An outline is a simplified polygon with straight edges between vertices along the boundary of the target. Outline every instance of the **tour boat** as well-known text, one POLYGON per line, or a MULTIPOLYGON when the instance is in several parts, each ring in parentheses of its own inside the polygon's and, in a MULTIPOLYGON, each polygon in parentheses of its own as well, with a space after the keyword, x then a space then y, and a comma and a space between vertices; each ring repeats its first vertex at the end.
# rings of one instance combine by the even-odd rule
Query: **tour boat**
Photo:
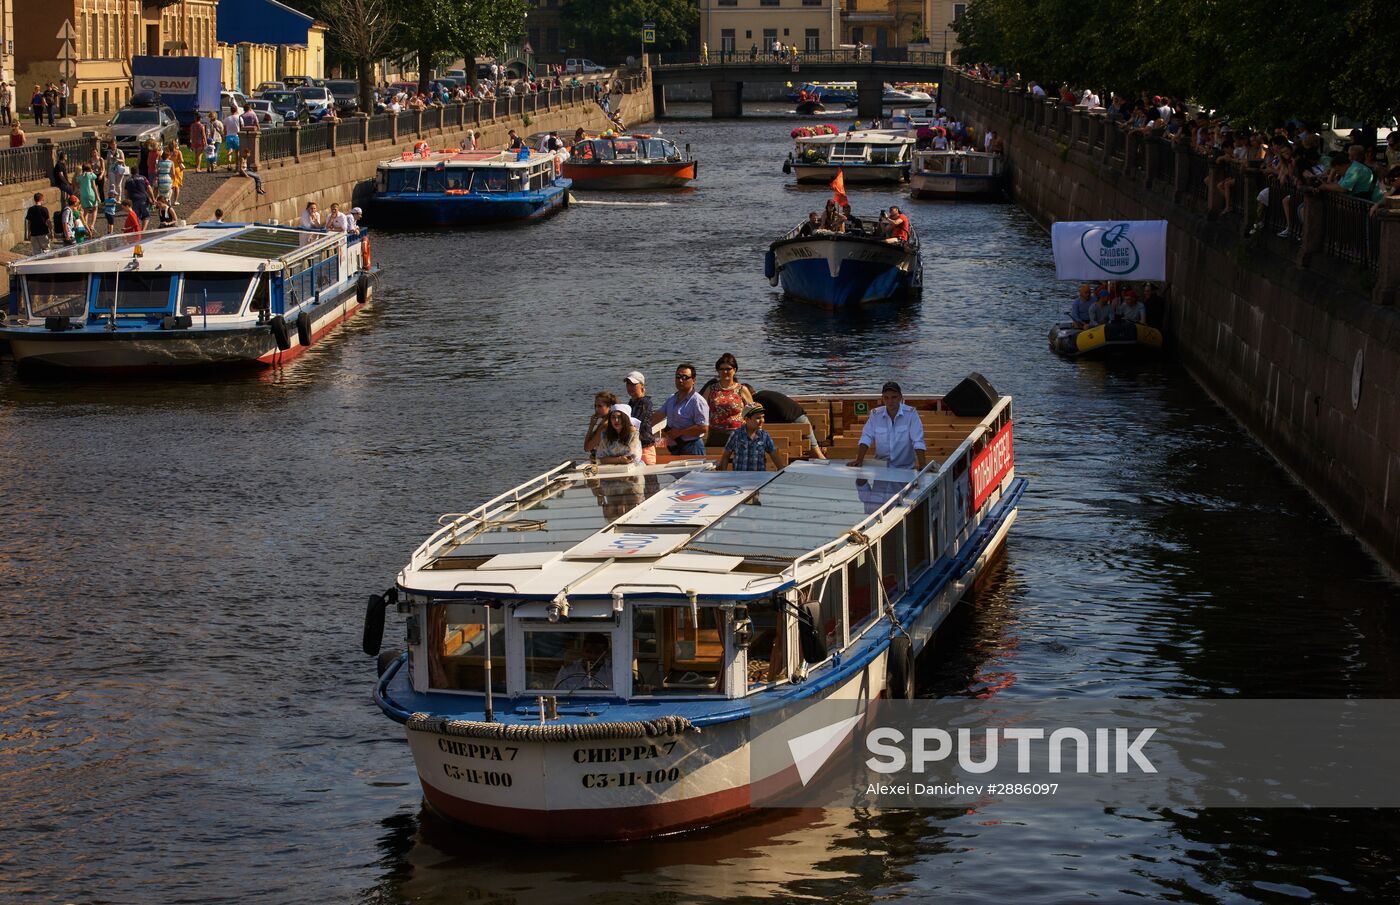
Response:
POLYGON ((837 104, 854 106, 858 100, 856 82, 807 82, 797 89, 788 93, 788 99, 798 103, 811 98, 825 104, 837 104))
POLYGON ((566 207, 571 181, 559 173, 566 155, 562 152, 505 151, 462 151, 450 150, 406 152, 399 158, 383 161, 378 165, 372 215, 375 226, 438 227, 489 225, 540 219, 566 207))
POLYGON ((804 235, 805 222, 771 244, 765 256, 765 274, 773 285, 781 285, 788 297, 833 309, 899 299, 922 289, 922 267, 918 235, 911 222, 908 241, 880 237, 867 230, 849 226, 844 234, 820 229, 804 235))
POLYGON ((912 165, 909 178, 912 197, 957 200, 1002 197, 1004 157, 999 154, 966 150, 930 150, 915 151, 912 156, 912 165))
POLYGON ((795 140, 795 147, 784 166, 784 171, 794 172, 798 183, 829 183, 839 170, 844 172, 845 184, 898 183, 907 178, 914 139, 905 135, 902 130, 858 130, 841 133, 805 136, 799 135, 795 140))
POLYGON ((1013 472, 1012 401, 975 374, 945 396, 906 397, 924 424, 929 460, 925 468, 849 467, 864 419, 881 401, 874 395, 796 397, 821 429, 830 460, 794 460, 775 472, 719 472, 704 458, 647 466, 601 466, 567 461, 464 514, 445 514, 387 591, 369 598, 363 649, 380 660, 374 699, 387 717, 404 725, 427 805, 447 818, 492 832, 563 841, 596 842, 667 834, 723 820, 789 795, 821 770, 818 762, 764 764, 752 750, 832 707, 850 721, 864 716, 880 697, 912 698, 915 662, 947 615, 988 571, 1012 524, 1026 483, 1013 472), (381 650, 386 610, 405 615, 404 651, 381 650))
POLYGON ((0 338, 7 340, 18 365, 119 371, 235 366, 267 367, 283 364, 302 353, 370 300, 378 268, 371 264, 368 238, 355 234, 272 225, 217 222, 177 227, 137 234, 117 234, 45 252, 8 265, 11 288, 0 338))
POLYGON ((575 188, 583 189, 627 190, 680 187, 695 179, 698 173, 698 161, 687 152, 682 152, 669 140, 645 134, 606 134, 577 142, 563 165, 563 175, 572 180, 575 188))
POLYGON ((1113 354, 1152 354, 1161 350, 1163 343, 1163 336, 1160 330, 1142 323, 1115 319, 1107 323, 1083 329, 1077 328, 1071 323, 1058 324, 1050 329, 1049 342, 1051 350, 1068 357, 1089 357, 1113 354))

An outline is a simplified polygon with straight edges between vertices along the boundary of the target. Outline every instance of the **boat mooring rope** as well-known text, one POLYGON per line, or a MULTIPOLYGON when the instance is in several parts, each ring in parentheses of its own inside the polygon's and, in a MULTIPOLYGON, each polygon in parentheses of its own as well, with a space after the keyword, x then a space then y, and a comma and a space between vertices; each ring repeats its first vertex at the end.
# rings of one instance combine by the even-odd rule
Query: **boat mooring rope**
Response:
POLYGON ((424 713, 414 713, 407 722, 407 728, 411 730, 471 738, 528 741, 548 741, 552 742, 591 741, 609 739, 633 739, 677 735, 692 731, 700 731, 689 719, 679 716, 664 716, 653 720, 620 722, 551 724, 508 724, 434 717, 424 713))

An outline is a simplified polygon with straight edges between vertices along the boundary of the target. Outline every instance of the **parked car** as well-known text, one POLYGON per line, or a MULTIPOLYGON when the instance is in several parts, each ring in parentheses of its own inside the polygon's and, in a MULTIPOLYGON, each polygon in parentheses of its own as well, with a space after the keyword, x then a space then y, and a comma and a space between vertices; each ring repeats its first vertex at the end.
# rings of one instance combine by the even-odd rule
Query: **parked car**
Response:
POLYGON ((135 153, 146 140, 155 139, 163 146, 179 139, 179 123, 172 109, 162 104, 127 106, 119 110, 108 124, 109 130, 119 149, 126 153, 135 153))
POLYGON ((255 112, 262 127, 275 128, 285 126, 285 118, 275 108, 271 100, 264 98, 252 98, 248 100, 249 108, 255 112))
POLYGON ((331 108, 334 99, 328 89, 322 86, 300 86, 293 91, 306 110, 306 116, 309 121, 317 121, 325 116, 331 108))
POLYGON ((318 78, 302 75, 296 76, 284 76, 281 80, 287 88, 294 90, 299 87, 324 87, 324 81, 318 78))
POLYGON ((589 59, 581 58, 567 58, 565 65, 565 71, 569 73, 591 74, 600 73, 607 71, 606 67, 595 63, 589 59))
POLYGON ((343 115, 357 112, 359 105, 359 83, 354 80, 327 80, 324 87, 332 94, 337 112, 343 115))
MULTIPOLYGON (((1364 123, 1339 115, 1333 115, 1323 126, 1322 130, 1325 148, 1332 153, 1343 152, 1350 143, 1353 130, 1364 130, 1364 123)), ((1397 128, 1397 118, 1392 116, 1380 123, 1376 130, 1376 144, 1378 148, 1384 147, 1391 132, 1397 128)))
POLYGON ((254 94, 261 94, 266 91, 283 90, 287 90, 287 86, 282 81, 273 80, 271 81, 264 81, 260 83, 255 90, 254 94))
POLYGON ((233 90, 226 90, 221 92, 220 101, 220 117, 226 117, 232 112, 240 112, 248 106, 248 98, 240 92, 233 90))
POLYGON ((284 123, 300 121, 304 119, 305 110, 304 106, 294 91, 288 90, 275 90, 262 93, 261 99, 269 102, 275 112, 283 118, 284 123))

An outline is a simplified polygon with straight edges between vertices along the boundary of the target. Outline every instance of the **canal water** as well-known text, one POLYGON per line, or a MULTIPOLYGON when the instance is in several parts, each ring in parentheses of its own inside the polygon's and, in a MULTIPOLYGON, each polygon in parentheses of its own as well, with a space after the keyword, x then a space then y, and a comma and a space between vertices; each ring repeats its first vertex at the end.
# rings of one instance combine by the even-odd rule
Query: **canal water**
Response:
POLYGON ((375 235, 374 250, 387 270, 377 305, 289 369, 260 377, 163 382, 39 381, 0 372, 0 607, 0 900, 11 902, 824 902, 1010 900, 1028 904, 1100 900, 1392 901, 1400 897, 1400 841, 1391 815, 1370 811, 1114 810, 995 805, 971 811, 781 811, 674 838, 623 845, 540 845, 460 832, 425 813, 403 732, 370 703, 375 664, 359 651, 364 596, 387 586, 441 513, 462 511, 579 451, 593 395, 639 367, 663 395, 676 362, 694 360, 703 375, 722 351, 735 353, 749 382, 785 390, 870 390, 893 378, 910 391, 943 391, 973 370, 1016 398, 1018 472, 1031 483, 993 582, 953 623, 922 666, 921 694, 1030 701, 1060 697, 1393 697, 1400 694, 1396 587, 1177 365, 1066 362, 1047 352, 1046 328, 1067 306, 1073 288, 1054 280, 1047 234, 1014 206, 909 203, 895 190, 851 189, 857 214, 905 204, 924 241, 926 288, 918 303, 838 317, 785 303, 761 276, 765 245, 826 199, 825 188, 795 188, 779 169, 794 121, 773 117, 718 123, 697 116, 660 127, 703 160, 693 192, 592 196, 547 222, 519 230, 375 235))

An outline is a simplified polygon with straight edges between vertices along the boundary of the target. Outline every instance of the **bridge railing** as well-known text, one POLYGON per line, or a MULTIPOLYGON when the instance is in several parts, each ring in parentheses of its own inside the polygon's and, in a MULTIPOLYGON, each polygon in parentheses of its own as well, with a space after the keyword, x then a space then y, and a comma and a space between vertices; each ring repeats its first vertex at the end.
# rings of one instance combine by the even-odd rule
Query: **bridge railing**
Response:
POLYGON ((804 65, 856 65, 861 64, 906 65, 912 68, 945 65, 944 52, 911 51, 905 48, 867 48, 861 49, 842 49, 776 54, 770 51, 737 49, 733 51, 711 50, 703 52, 689 51, 656 54, 654 64, 658 69, 671 66, 698 67, 716 67, 765 65, 797 71, 804 65))

